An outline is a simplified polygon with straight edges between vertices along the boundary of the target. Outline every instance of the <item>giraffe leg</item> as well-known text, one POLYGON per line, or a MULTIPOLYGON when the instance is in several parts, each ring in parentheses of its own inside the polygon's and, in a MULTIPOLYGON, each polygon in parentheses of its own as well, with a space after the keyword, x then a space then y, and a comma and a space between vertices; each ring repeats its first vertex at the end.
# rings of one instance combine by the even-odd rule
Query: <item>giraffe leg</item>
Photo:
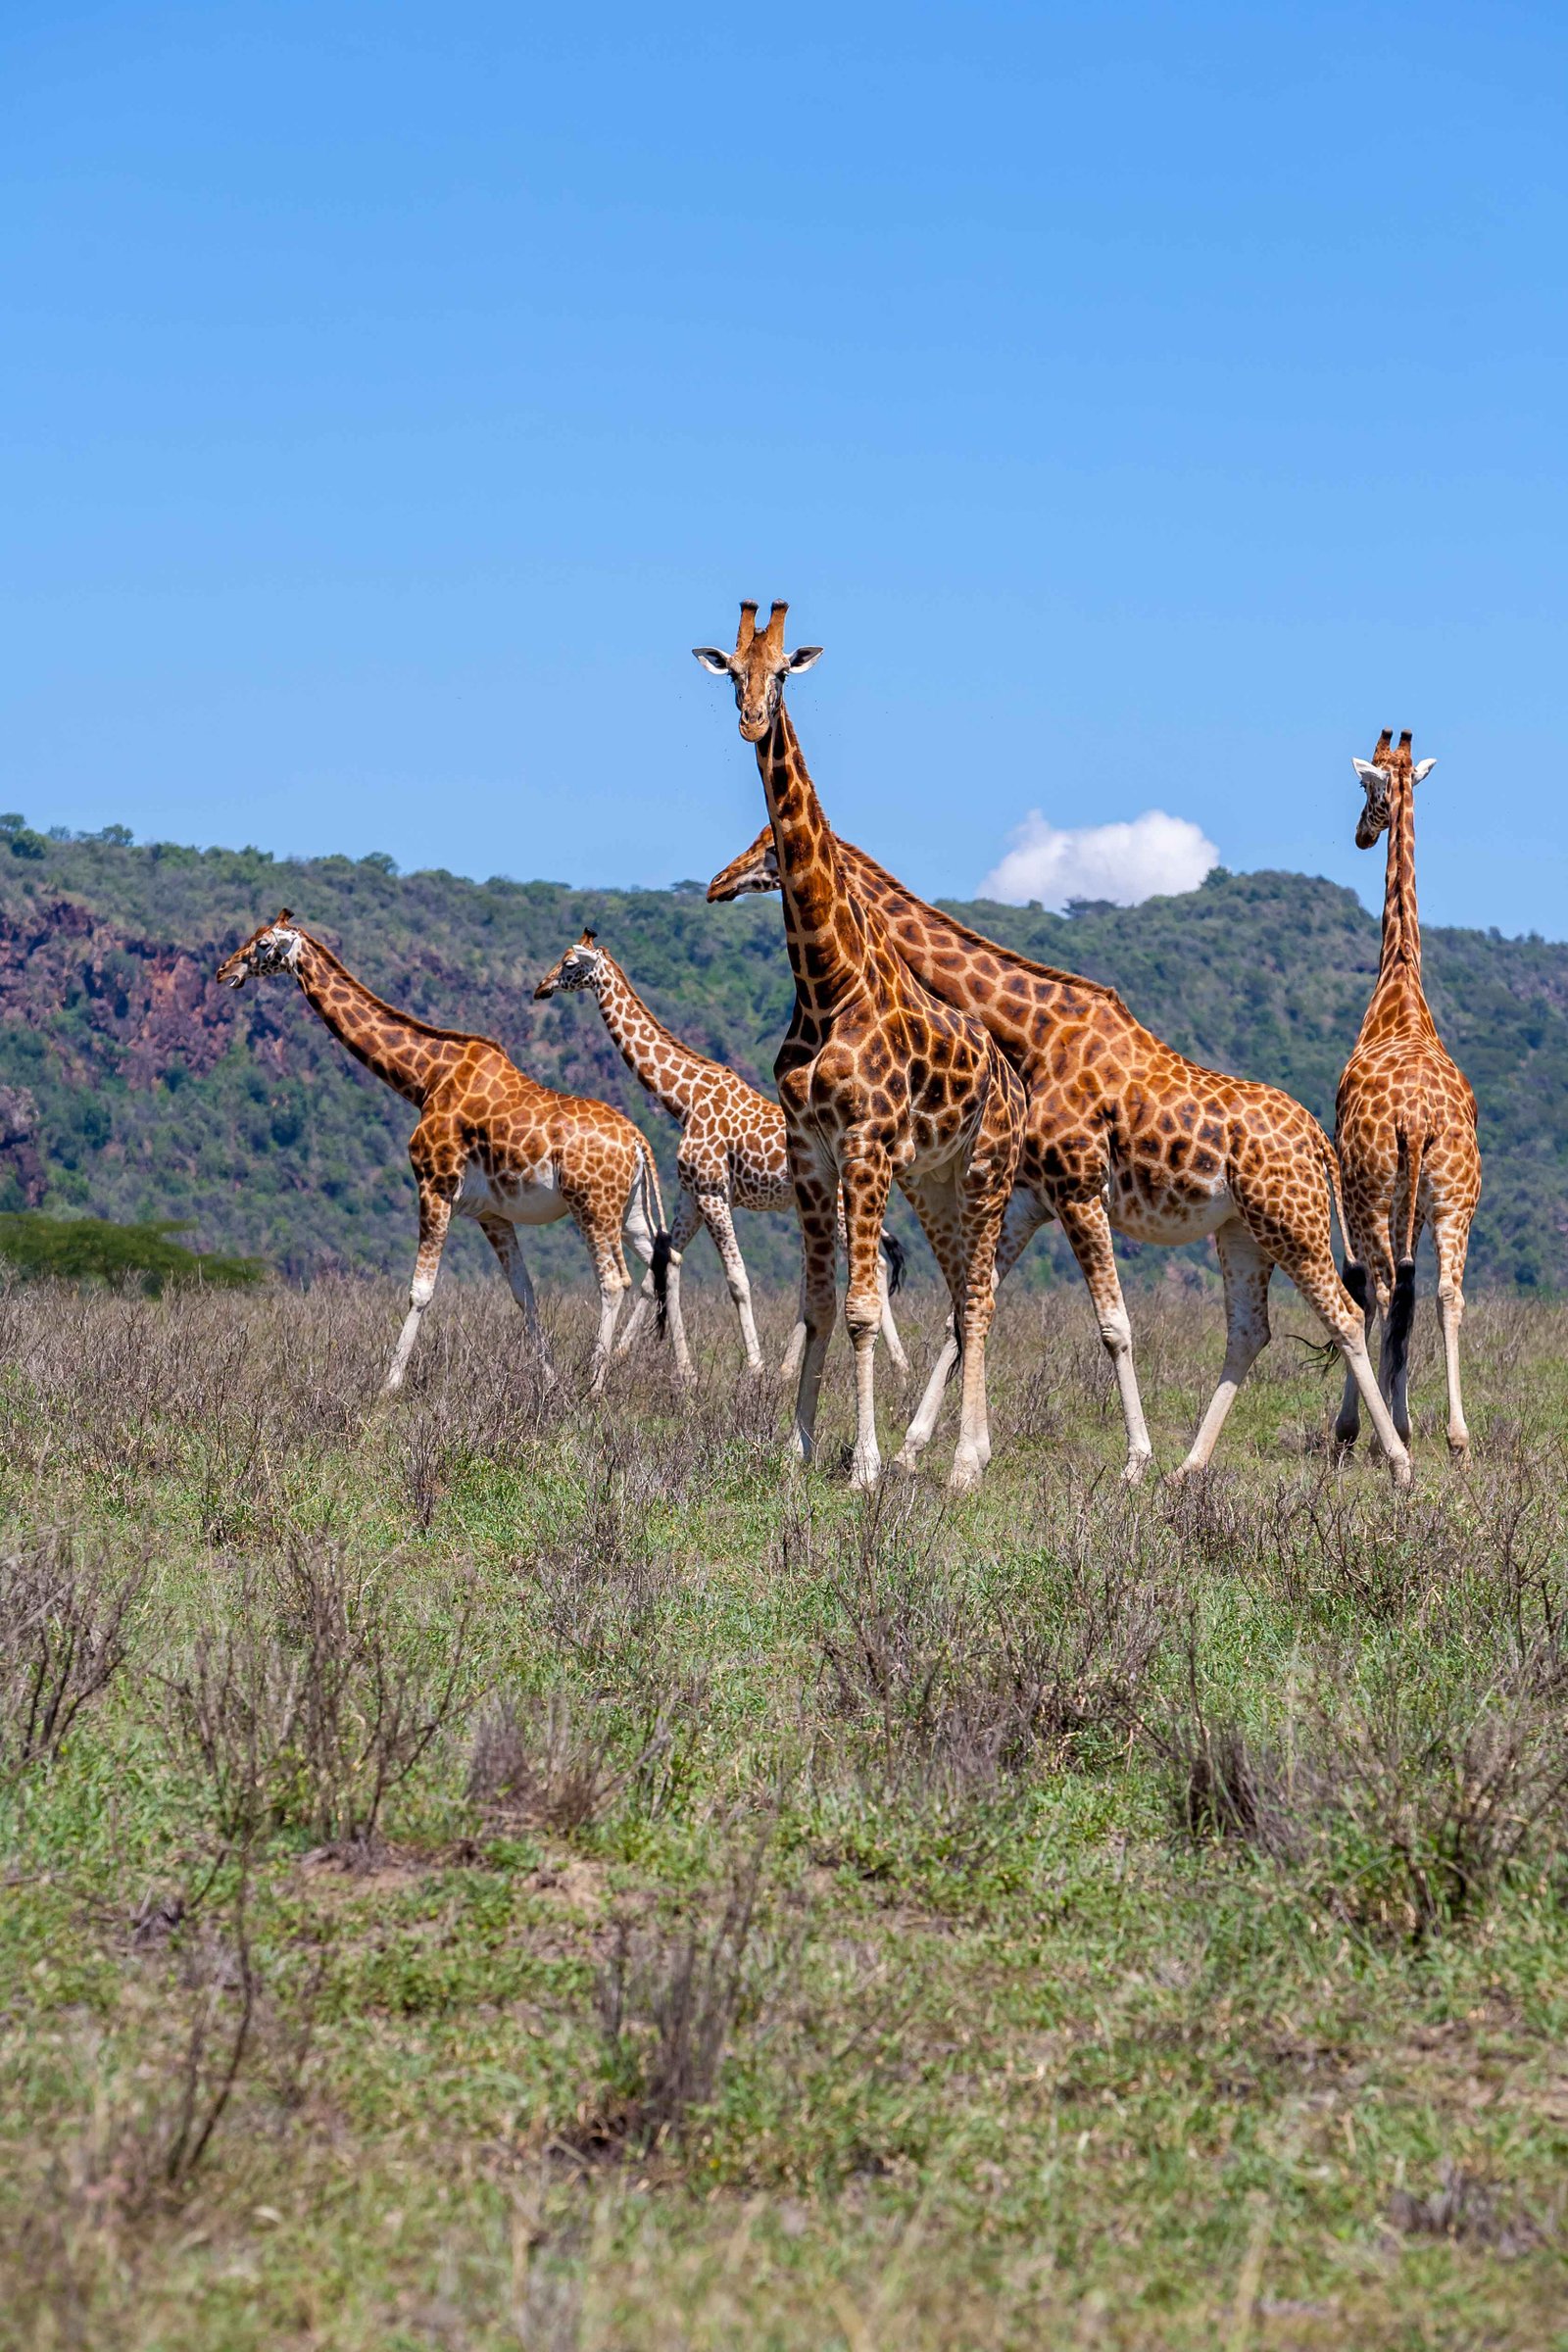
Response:
MULTIPOLYGON (((937 1427, 948 1382, 962 1353, 956 1316, 950 1313, 944 1342, 897 1458, 898 1466, 912 1472, 937 1427)), ((999 1289, 1049 1213, 1033 1190, 1019 1186, 1010 1196, 1003 1222, 1002 1235, 996 1250, 994 1285, 999 1289)))
POLYGON ((1270 1338, 1267 1298, 1272 1263, 1243 1219, 1233 1216, 1215 1235, 1223 1278, 1227 1326, 1227 1347, 1221 1377, 1187 1456, 1171 1475, 1173 1484, 1206 1467, 1236 1396, 1254 1360, 1270 1338))
MULTIPOLYGON (((1354 1373, 1348 1365, 1343 1393, 1334 1432, 1336 1444, 1344 1452, 1353 1447, 1359 1436, 1360 1422, 1360 1393, 1354 1373)), ((1365 1332, 1370 1335, 1375 1311, 1369 1307, 1370 1291, 1367 1269, 1348 1253, 1342 1271, 1343 1284, 1355 1305, 1362 1311, 1365 1332)))
POLYGON ((884 1147, 855 1137, 847 1146, 841 1165, 849 1264, 845 1308, 846 1325, 854 1348, 857 1402, 857 1431, 852 1463, 852 1483, 862 1490, 875 1486, 882 1466, 876 1436, 874 1395, 875 1345, 881 1328, 882 1302, 878 1280, 881 1238, 891 1182, 891 1161, 884 1147))
MULTIPOLYGON (((677 1380, 687 1385, 695 1381, 696 1376, 689 1352, 681 1308, 678 1254, 672 1232, 670 1260, 666 1274, 666 1318, 674 1355, 677 1380)), ((623 1217, 623 1231, 646 1265, 651 1268, 655 1239, 644 1204, 640 1167, 634 1174, 623 1217)), ((615 1316, 619 1313, 620 1297, 616 1294, 615 1316)), ((630 1289, 630 1276, 625 1275, 623 1288, 630 1289)), ((602 1373, 594 1393, 604 1386, 602 1373)), ((623 1262, 623 1253, 617 1250, 616 1256, 623 1262)), ((652 1273, 646 1278, 652 1291, 652 1273)), ((615 1318, 611 1316, 612 1334, 615 1318)))
POLYGON ((1405 1490, 1411 1483, 1410 1459, 1375 1377, 1367 1344, 1364 1318, 1339 1278, 1327 1246, 1319 1250, 1286 1245, 1279 1251, 1278 1262, 1327 1327, 1346 1361, 1396 1488, 1405 1490))
POLYGON ((880 1314, 880 1334, 895 1369, 903 1376, 907 1376, 909 1369, 908 1359, 898 1329, 891 1301, 889 1272, 885 1256, 879 1247, 877 1274, 880 1314))
POLYGON ((723 1193, 715 1191, 701 1195, 697 1203, 723 1265, 729 1294, 736 1308, 741 1331, 748 1374, 760 1378, 765 1369, 755 1321, 749 1278, 735 1231, 730 1200, 723 1193))
POLYGON ((1122 1478, 1133 1485, 1142 1479, 1153 1456, 1142 1404, 1134 1360, 1130 1320, 1119 1281, 1107 1210, 1102 1197, 1057 1202, 1057 1213, 1090 1295, 1102 1340, 1112 1365, 1124 1417, 1127 1453, 1122 1478))
POLYGON ((792 1136, 791 1156, 803 1241, 802 1315, 806 1328, 791 1447, 801 1461, 811 1460, 822 1368, 832 1327, 836 1302, 836 1218, 837 1173, 821 1147, 798 1149, 792 1136))
MULTIPOLYGON (((666 1280, 666 1306, 672 1295, 678 1301, 681 1255, 701 1228, 702 1219, 696 1203, 683 1185, 671 1226, 671 1258, 666 1280)), ((652 1270, 645 1272, 631 1313, 621 1331, 614 1350, 617 1360, 629 1352, 655 1308, 655 1295, 652 1270)), ((681 1328, 684 1344, 684 1326, 682 1317, 681 1328)))
POLYGON ((1455 1221, 1445 1223, 1434 1221, 1433 1232, 1439 1267, 1438 1305, 1445 1352, 1447 1397, 1447 1442, 1451 1456, 1462 1463, 1468 1455, 1469 1435, 1463 1411, 1460 1377, 1459 1336, 1464 1314, 1463 1278, 1467 1253, 1468 1228, 1455 1221))
POLYGON ((478 1221, 500 1263, 515 1300, 522 1313, 530 1346, 540 1364, 546 1389, 553 1388, 557 1378, 548 1343, 540 1321, 535 1294, 514 1226, 505 1218, 482 1218, 478 1221))
POLYGON ((382 1396, 392 1396, 401 1389, 412 1350, 417 1338, 422 1317, 434 1291, 452 1212, 450 1201, 425 1181, 419 1181, 419 1239, 409 1305, 383 1387, 382 1396))

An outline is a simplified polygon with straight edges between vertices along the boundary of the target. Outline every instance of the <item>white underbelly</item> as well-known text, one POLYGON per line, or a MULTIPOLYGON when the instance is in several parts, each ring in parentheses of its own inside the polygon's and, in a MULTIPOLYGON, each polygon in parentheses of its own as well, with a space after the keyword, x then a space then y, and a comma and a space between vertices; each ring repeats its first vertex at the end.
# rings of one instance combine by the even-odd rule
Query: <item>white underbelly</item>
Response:
POLYGON ((1220 1180, 1211 1191, 1195 1195, 1190 1189, 1179 1197, 1149 1196, 1136 1187, 1119 1185, 1112 1179, 1107 1203, 1112 1228, 1129 1239, 1162 1246, 1176 1246, 1211 1235, 1239 1213, 1229 1185, 1220 1180))
POLYGON ((517 1225, 542 1226, 568 1215, 568 1205, 561 1192, 554 1167, 547 1158, 535 1170, 523 1170, 496 1179, 474 1164, 466 1170, 455 1205, 456 1213, 468 1217, 497 1216, 517 1225))

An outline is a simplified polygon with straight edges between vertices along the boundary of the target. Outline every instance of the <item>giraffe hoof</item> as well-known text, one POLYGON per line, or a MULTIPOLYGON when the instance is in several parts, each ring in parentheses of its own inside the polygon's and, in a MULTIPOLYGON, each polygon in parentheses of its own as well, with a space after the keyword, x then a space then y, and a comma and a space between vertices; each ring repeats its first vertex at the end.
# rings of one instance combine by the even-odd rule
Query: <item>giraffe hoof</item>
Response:
POLYGON ((867 1492, 874 1490, 880 1482, 882 1467, 880 1457, 874 1455, 867 1458, 857 1458, 852 1462, 850 1484, 855 1491, 867 1492))
POLYGON ((1141 1484, 1152 1465, 1152 1452, 1130 1453, 1121 1474, 1121 1482, 1129 1487, 1141 1484))
POLYGON ((920 1449, 912 1446, 906 1443, 894 1457, 894 1466, 906 1474, 912 1476, 918 1472, 920 1457, 920 1449))
POLYGON ((963 1494, 977 1491, 982 1481, 982 1467, 979 1462, 966 1460, 955 1463, 947 1481, 947 1492, 952 1494, 963 1494))

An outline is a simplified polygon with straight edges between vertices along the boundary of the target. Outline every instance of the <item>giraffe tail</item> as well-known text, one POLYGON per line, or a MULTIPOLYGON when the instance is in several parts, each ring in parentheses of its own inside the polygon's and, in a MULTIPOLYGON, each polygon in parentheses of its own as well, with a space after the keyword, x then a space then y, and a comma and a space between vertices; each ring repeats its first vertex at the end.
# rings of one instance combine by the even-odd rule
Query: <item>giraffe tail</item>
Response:
POLYGON ((644 1143, 642 1148, 641 1178, 644 1213, 653 1237, 651 1266, 659 1337, 666 1337, 668 1329, 668 1271, 672 1262, 677 1262, 670 1232, 666 1227, 657 1167, 651 1149, 644 1143))
POLYGON ((881 1238, 881 1248, 888 1265, 888 1291, 890 1296, 897 1293, 901 1288, 906 1271, 906 1253, 903 1244, 897 1237, 884 1228, 881 1238))

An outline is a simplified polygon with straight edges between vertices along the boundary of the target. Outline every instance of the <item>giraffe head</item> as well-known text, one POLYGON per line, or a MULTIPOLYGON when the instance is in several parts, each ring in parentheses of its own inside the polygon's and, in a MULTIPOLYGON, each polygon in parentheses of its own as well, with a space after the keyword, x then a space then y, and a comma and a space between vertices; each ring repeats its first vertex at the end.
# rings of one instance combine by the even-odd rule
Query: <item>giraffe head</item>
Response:
POLYGON ((710 903, 728 902, 747 894, 765 894, 780 888, 776 844, 770 821, 762 829, 754 843, 712 878, 706 894, 710 903))
POLYGON ((1434 757, 1412 764, 1411 753, 1412 731, 1402 730, 1397 747, 1392 745, 1392 729, 1383 729, 1370 762, 1354 759, 1352 762, 1367 797, 1355 829, 1356 847, 1369 850, 1387 829, 1391 820, 1391 793, 1398 777, 1406 776, 1412 786, 1421 782, 1436 764, 1434 757))
POLYGON ((821 647, 804 647, 789 655, 784 648, 784 626, 787 605, 774 601, 765 629, 756 628, 757 602, 742 602, 740 624, 734 654, 727 655, 715 647, 693 648, 695 658, 712 674, 730 679, 734 689, 742 737, 754 745, 767 735, 780 707, 784 682, 790 674, 809 667, 820 657, 821 647))
POLYGON ((261 927, 238 949, 219 965, 216 977, 220 983, 238 990, 251 975, 259 977, 295 970, 304 939, 290 910, 283 907, 273 921, 261 927))
POLYGON ((535 1001, 550 999, 560 990, 578 990, 596 987, 602 974, 605 953, 597 948, 595 931, 585 928, 579 942, 570 946, 539 982, 533 993, 535 1001))

